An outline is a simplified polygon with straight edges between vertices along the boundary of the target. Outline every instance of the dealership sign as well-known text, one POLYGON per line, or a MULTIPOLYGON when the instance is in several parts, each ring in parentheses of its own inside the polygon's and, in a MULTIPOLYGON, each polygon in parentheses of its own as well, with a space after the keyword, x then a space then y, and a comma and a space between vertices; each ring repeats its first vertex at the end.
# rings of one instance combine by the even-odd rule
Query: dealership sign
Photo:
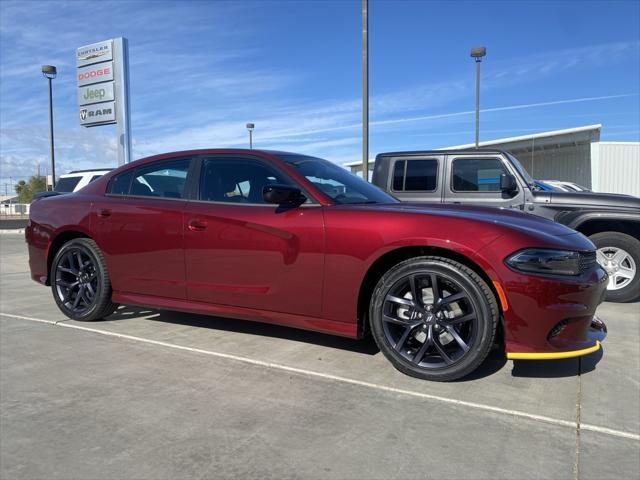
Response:
POLYGON ((80 47, 76 51, 76 70, 78 110, 80 126, 89 127, 112 124, 118 124, 118 164, 129 162, 131 146, 129 120, 128 79, 128 41, 123 38, 117 38, 80 47))

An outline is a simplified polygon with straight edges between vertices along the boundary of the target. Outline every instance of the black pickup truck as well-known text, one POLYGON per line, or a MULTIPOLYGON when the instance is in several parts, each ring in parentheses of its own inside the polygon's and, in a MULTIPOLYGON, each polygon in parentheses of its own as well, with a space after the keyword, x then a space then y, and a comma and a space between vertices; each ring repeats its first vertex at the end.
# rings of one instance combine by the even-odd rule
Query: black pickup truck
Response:
POLYGON ((473 149, 469 150, 442 150, 382 153, 376 156, 372 182, 403 201, 471 204, 515 209, 554 220, 587 235, 598 248, 597 257, 599 262, 609 274, 607 301, 628 302, 640 298, 640 198, 626 195, 579 192, 543 191, 514 156, 502 150, 473 149))

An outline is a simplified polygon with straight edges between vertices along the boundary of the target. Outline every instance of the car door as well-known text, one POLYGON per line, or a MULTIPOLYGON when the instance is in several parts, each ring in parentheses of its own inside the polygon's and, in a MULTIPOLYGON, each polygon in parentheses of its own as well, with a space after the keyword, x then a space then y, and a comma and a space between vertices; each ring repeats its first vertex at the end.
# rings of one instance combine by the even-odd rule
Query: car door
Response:
POLYGON ((98 243, 105 254, 113 289, 121 292, 181 299, 187 298, 185 285, 183 212, 185 205, 187 178, 191 163, 191 158, 175 158, 147 164, 124 172, 111 179, 105 197, 93 206, 92 226, 98 243))
POLYGON ((322 208, 310 201, 299 207, 284 208, 264 202, 261 189, 268 183, 295 184, 288 176, 266 161, 256 157, 240 156, 208 156, 200 159, 200 176, 198 200, 187 202, 185 209, 185 253, 188 299, 195 301, 312 316, 320 316, 324 261, 324 225, 322 208))
POLYGON ((447 175, 448 180, 445 184, 444 193, 444 202, 449 203, 458 203, 510 208, 520 208, 524 203, 524 190, 516 174, 519 189, 515 192, 502 192, 500 188, 500 174, 515 174, 499 155, 479 154, 477 155, 448 155, 447 160, 447 175))
POLYGON ((422 157, 399 157, 390 159, 390 176, 387 190, 402 201, 415 202, 442 202, 442 184, 441 177, 444 169, 442 167, 444 155, 429 155, 422 157))

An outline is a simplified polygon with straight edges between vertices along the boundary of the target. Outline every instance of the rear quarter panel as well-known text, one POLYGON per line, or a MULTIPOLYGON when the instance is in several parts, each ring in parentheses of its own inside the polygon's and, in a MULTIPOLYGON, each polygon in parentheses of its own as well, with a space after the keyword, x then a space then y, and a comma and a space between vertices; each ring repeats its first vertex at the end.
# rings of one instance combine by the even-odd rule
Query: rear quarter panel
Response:
POLYGON ((65 232, 78 232, 90 237, 91 227, 90 214, 93 202, 93 197, 87 195, 77 194, 70 194, 44 198, 33 203, 30 209, 30 216, 28 224, 25 230, 25 238, 28 244, 29 262, 32 278, 41 283, 46 283, 48 272, 48 256, 54 240, 61 234, 65 232))

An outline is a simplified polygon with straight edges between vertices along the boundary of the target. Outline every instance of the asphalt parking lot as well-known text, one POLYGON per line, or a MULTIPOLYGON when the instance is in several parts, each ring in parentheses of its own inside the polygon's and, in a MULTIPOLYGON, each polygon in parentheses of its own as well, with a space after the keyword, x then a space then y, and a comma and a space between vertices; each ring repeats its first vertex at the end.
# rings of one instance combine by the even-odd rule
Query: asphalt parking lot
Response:
POLYGON ((472 378, 453 383, 432 383, 410 378, 394 370, 370 340, 357 341, 257 323, 138 308, 123 307, 107 320, 93 323, 70 322, 57 310, 49 290, 29 280, 25 240, 18 234, 0 234, 0 478, 324 478, 456 478, 627 479, 640 477, 640 304, 603 304, 598 312, 610 329, 602 351, 580 359, 540 362, 507 362, 495 353, 472 378))

